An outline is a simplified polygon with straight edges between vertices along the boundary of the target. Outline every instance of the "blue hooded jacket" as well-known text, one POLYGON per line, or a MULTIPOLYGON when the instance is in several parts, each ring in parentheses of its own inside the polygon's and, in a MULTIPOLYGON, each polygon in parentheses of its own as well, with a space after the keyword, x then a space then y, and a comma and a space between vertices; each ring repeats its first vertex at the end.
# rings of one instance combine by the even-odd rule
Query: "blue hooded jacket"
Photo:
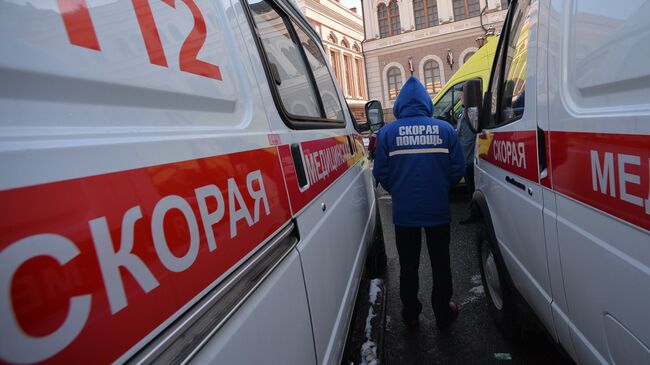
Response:
POLYGON ((450 213, 448 195, 450 190, 464 175, 465 163, 457 134, 451 125, 447 122, 432 118, 434 106, 430 97, 423 86, 415 77, 411 76, 403 86, 393 107, 393 113, 397 119, 384 127, 378 132, 373 171, 374 176, 392 196, 393 208, 393 223, 400 226, 413 227, 427 227, 450 223, 450 213))

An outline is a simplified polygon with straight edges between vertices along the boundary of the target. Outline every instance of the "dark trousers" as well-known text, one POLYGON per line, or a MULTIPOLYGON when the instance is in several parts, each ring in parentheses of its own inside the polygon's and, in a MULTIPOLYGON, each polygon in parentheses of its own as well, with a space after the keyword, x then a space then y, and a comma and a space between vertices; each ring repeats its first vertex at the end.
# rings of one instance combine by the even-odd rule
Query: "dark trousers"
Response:
MULTIPOLYGON (((453 293, 449 251, 450 237, 450 228, 449 224, 432 227, 425 227, 427 247, 432 268, 433 286, 431 297, 431 302, 437 323, 449 323, 451 313, 448 304, 453 293)), ((419 281, 418 273, 421 245, 421 227, 404 227, 395 225, 396 243, 399 256, 400 268, 400 296, 403 306, 402 315, 405 320, 417 319, 422 309, 422 305, 418 299, 419 281)))
POLYGON ((474 176, 474 165, 472 164, 468 164, 470 165, 466 165, 465 172, 465 182, 471 199, 471 197, 475 189, 474 176))
POLYGON ((473 194, 475 190, 474 173, 474 164, 469 164, 471 165, 466 165, 465 174, 465 181, 469 198, 470 200, 468 209, 470 217, 475 218, 480 216, 480 212, 478 207, 472 199, 473 194))

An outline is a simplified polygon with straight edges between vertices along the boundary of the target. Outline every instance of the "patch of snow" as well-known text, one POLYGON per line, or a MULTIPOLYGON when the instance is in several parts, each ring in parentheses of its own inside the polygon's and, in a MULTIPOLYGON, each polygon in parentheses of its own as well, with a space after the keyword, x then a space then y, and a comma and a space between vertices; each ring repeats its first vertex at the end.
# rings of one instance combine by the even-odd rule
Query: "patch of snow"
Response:
POLYGON ((480 273, 471 277, 470 282, 476 286, 469 289, 470 295, 461 301, 461 306, 471 303, 483 298, 485 295, 485 291, 482 283, 480 273))
POLYGON ((377 344, 372 339, 372 319, 376 317, 373 306, 376 304, 378 294, 382 291, 380 287, 382 283, 382 279, 373 279, 370 284, 369 293, 369 299, 370 305, 367 318, 366 317, 365 332, 366 341, 361 348, 361 365, 375 365, 378 363, 377 350, 377 344))
POLYGON ((374 317, 376 317, 376 316, 372 307, 371 308, 370 306, 368 315, 366 319, 365 333, 366 339, 370 340, 371 336, 372 326, 371 322, 374 317))
POLYGON ((484 288, 481 284, 481 286, 477 286, 470 289, 469 292, 470 292, 478 296, 481 296, 485 294, 484 288))
POLYGON ((475 285, 483 284, 482 283, 481 276, 480 274, 476 274, 470 278, 470 282, 475 285))
POLYGON ((381 292, 381 288, 378 286, 381 285, 382 281, 381 279, 374 279, 372 280, 371 280, 369 292, 370 304, 373 305, 376 303, 377 295, 381 292))
POLYGON ((377 346, 375 342, 368 340, 362 345, 361 352, 361 365, 377 365, 378 361, 377 354, 377 346))

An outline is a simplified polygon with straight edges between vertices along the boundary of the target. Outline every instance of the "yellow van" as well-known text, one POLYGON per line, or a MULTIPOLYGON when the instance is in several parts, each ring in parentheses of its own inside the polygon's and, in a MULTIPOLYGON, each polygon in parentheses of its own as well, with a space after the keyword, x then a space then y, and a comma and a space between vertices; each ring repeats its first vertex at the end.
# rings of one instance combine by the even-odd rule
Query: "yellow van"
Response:
POLYGON ((480 79, 483 85, 487 85, 491 70, 495 52, 499 38, 498 36, 487 36, 487 43, 474 54, 470 58, 447 82, 443 88, 433 99, 435 108, 433 117, 439 119, 446 120, 455 127, 460 117, 462 110, 460 103, 460 97, 461 89, 465 82, 472 79, 480 79))

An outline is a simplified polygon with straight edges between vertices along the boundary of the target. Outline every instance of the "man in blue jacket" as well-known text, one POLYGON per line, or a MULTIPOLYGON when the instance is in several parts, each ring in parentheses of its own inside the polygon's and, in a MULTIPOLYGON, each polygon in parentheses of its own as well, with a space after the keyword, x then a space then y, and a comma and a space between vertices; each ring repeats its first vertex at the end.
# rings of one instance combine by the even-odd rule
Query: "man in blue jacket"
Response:
POLYGON ((396 243, 400 264, 400 297, 403 305, 402 316, 408 327, 417 327, 422 305, 418 298, 419 280, 418 273, 421 244, 421 227, 425 230, 427 246, 433 273, 433 287, 431 300, 438 328, 446 328, 458 316, 458 306, 450 301, 453 291, 449 257, 450 223, 449 192, 458 182, 464 174, 465 163, 457 135, 452 126, 446 122, 432 118, 434 106, 430 97, 421 83, 415 77, 410 77, 402 88, 393 108, 396 120, 381 129, 377 138, 373 174, 379 182, 392 196, 396 243))

